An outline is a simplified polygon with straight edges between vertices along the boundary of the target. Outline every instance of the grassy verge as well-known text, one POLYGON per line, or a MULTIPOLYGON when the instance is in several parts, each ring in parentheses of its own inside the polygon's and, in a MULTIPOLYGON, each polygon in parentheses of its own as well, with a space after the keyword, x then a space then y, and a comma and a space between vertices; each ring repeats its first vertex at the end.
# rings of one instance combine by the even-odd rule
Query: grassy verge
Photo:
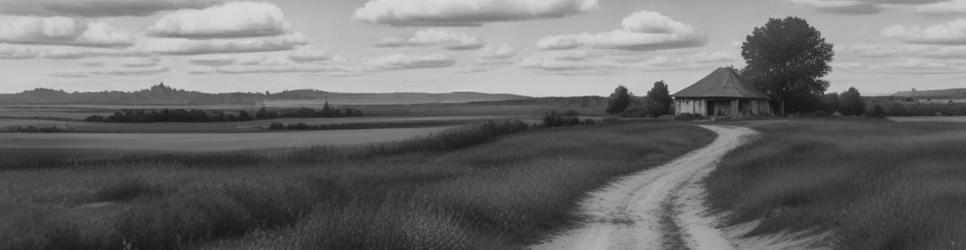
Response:
POLYGON ((174 249, 194 247, 226 248, 329 249, 482 249, 518 248, 577 221, 573 209, 586 192, 603 186, 616 177, 655 166, 704 145, 713 139, 711 132, 696 127, 670 123, 632 123, 533 130, 520 133, 516 125, 493 123, 472 129, 451 131, 445 134, 390 144, 352 149, 318 148, 272 154, 275 159, 296 158, 306 161, 243 162, 233 167, 184 167, 184 161, 139 164, 135 161, 107 161, 108 166, 90 165, 74 168, 5 170, 0 180, 15 189, 0 189, 0 199, 12 206, 0 206, 0 236, 1 248, 54 249, 66 245, 92 249, 108 249, 128 246, 140 249, 174 249), (325 160, 334 151, 338 160, 325 160))
POLYGON ((728 154, 706 184, 710 194, 710 203, 716 210, 733 212, 726 221, 732 225, 758 220, 762 223, 749 235, 775 233, 787 229, 799 230, 812 229, 831 230, 835 236, 834 247, 841 249, 957 249, 966 243, 966 172, 963 164, 966 160, 966 126, 950 123, 899 123, 865 120, 840 121, 832 120, 795 120, 764 122, 753 126, 763 133, 758 141, 744 146, 728 154))

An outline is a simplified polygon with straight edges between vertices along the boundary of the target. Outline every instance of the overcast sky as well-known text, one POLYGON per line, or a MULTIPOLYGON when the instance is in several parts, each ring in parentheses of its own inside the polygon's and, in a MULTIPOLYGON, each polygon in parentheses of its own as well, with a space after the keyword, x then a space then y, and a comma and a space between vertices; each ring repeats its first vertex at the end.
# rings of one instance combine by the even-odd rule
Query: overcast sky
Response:
POLYGON ((78 91, 142 89, 162 81, 174 87, 211 92, 266 91, 306 88, 345 92, 431 92, 474 91, 545 96, 576 95, 607 95, 619 83, 642 95, 655 81, 665 80, 674 92, 696 81, 720 66, 741 66, 740 45, 746 35, 772 17, 796 16, 805 18, 835 45, 834 72, 828 76, 834 92, 854 86, 867 94, 883 94, 900 90, 966 87, 966 0, 491 0, 283 0, 259 1, 177 0, 0 0, 0 92, 9 93, 40 87, 78 91))

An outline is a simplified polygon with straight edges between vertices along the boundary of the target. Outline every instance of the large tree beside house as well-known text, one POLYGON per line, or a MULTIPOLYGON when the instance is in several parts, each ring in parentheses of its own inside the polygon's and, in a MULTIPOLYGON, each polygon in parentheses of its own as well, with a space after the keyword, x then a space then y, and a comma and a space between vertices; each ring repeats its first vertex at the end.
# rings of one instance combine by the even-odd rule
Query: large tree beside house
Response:
POLYGON ((742 46, 742 55, 747 65, 741 72, 742 78, 748 80, 758 89, 770 96, 777 110, 782 114, 796 112, 807 112, 819 107, 815 102, 821 101, 817 97, 829 88, 829 82, 823 79, 832 69, 829 63, 833 60, 834 54, 833 45, 825 40, 820 32, 805 20, 797 17, 789 17, 782 19, 772 18, 764 26, 755 28, 752 34, 748 36, 742 46))

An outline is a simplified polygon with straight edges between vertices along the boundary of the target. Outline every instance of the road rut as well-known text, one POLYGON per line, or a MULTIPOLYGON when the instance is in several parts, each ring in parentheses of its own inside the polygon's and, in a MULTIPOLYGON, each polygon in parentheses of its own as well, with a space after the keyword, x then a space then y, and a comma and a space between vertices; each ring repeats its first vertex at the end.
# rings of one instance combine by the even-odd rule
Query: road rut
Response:
POLYGON ((604 189, 594 192, 590 198, 581 203, 581 209, 588 219, 581 227, 560 234, 545 243, 532 247, 532 249, 578 249, 583 250, 606 249, 733 249, 737 246, 727 238, 724 233, 714 227, 715 219, 707 214, 704 204, 705 194, 701 183, 714 169, 722 157, 728 152, 744 143, 755 131, 747 128, 727 126, 701 126, 716 133, 718 137, 712 143, 661 166, 649 169, 624 178, 604 189))

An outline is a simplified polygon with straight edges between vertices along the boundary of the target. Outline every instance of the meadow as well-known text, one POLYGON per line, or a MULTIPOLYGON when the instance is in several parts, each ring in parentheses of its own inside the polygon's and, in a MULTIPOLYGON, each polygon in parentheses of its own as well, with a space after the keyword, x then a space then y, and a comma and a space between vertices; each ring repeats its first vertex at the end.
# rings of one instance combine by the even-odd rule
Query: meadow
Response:
POLYGON ((810 120, 791 120, 742 123, 762 132, 756 142, 743 146, 728 154, 706 182, 710 195, 709 203, 716 211, 727 212, 726 224, 733 225, 756 221, 761 223, 748 236, 766 235, 791 230, 807 230, 832 232, 831 247, 835 249, 962 249, 966 241, 966 166, 966 126, 962 123, 914 122, 902 123, 885 120, 845 119, 810 120))
POLYGON ((580 220, 573 210, 587 192, 601 187, 620 176, 655 166, 709 143, 715 136, 708 130, 675 122, 624 123, 556 128, 534 128, 526 122, 505 121, 483 123, 396 142, 351 146, 324 146, 288 149, 194 153, 120 152, 91 158, 83 154, 41 154, 14 167, 0 169, 0 249, 114 249, 128 247, 140 249, 375 249, 423 248, 434 249, 494 249, 519 248, 580 220))

